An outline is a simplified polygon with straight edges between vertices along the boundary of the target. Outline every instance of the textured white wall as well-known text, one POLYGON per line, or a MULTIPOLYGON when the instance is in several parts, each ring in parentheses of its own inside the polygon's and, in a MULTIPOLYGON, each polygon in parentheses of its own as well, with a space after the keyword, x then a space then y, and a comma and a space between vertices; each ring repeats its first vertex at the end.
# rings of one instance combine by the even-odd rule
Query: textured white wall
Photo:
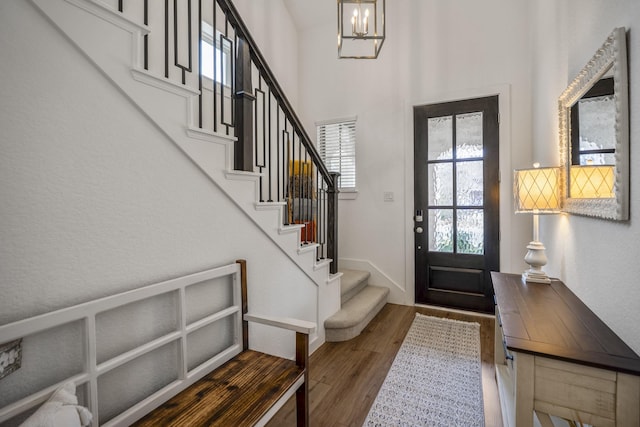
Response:
POLYGON ((510 271, 523 269, 524 248, 530 236, 525 219, 512 217, 511 164, 527 164, 531 163, 530 136, 530 62, 527 1, 490 0, 486 2, 413 0, 400 2, 386 2, 387 38, 377 60, 338 60, 337 56, 335 20, 301 31, 299 42, 300 78, 299 101, 303 118, 308 129, 314 129, 314 121, 345 117, 357 116, 357 140, 358 196, 356 200, 341 200, 339 208, 340 257, 369 261, 407 291, 404 303, 413 304, 413 139, 412 106, 494 94, 497 87, 505 88, 511 111, 503 111, 510 122, 505 124, 512 132, 505 135, 507 150, 503 151, 502 190, 501 210, 504 214, 502 236, 502 270, 510 271), (383 194, 386 190, 394 193, 394 202, 383 202, 383 194), (523 249, 512 257, 512 247, 523 249))
POLYGON ((637 326, 640 322, 640 286, 638 286, 640 250, 640 211, 636 202, 640 199, 640 150, 636 149, 640 135, 640 116, 633 113, 640 110, 640 81, 634 78, 640 68, 640 44, 638 40, 640 17, 640 3, 634 0, 621 0, 613 2, 604 0, 575 0, 560 2, 545 0, 536 3, 534 11, 535 25, 533 52, 538 60, 534 61, 534 149, 537 156, 550 164, 558 164, 557 98, 567 85, 590 59, 615 27, 625 26, 628 30, 628 48, 630 87, 631 149, 630 167, 631 173, 631 213, 629 222, 617 222, 570 215, 563 215, 544 218, 541 222, 541 239, 546 243, 549 262, 547 269, 550 274, 560 277, 596 314, 636 351, 640 354, 640 333, 637 326))
MULTIPOLYGON (((315 320, 317 286, 268 238, 180 151, 92 65, 26 0, 0 2, 0 153, 0 325, 12 321, 243 258, 248 260, 250 306, 258 312, 315 320)), ((254 346, 293 356, 293 338, 283 345, 280 336, 254 339, 254 346)), ((0 380, 0 394, 7 392, 0 380)))

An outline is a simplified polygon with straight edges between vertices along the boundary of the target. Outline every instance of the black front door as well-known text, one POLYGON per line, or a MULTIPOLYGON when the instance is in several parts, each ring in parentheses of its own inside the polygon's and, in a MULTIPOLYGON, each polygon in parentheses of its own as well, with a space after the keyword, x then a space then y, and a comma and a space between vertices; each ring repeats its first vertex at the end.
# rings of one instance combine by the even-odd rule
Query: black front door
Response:
POLYGON ((489 272, 499 270, 499 175, 498 96, 414 107, 415 195, 415 272, 416 302, 484 312, 493 312, 493 294, 489 272))

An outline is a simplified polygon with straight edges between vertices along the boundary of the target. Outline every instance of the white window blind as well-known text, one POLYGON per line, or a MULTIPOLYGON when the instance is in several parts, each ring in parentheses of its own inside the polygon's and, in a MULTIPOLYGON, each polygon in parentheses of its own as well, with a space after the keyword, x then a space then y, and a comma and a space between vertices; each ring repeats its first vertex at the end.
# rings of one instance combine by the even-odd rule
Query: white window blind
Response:
POLYGON ((317 138, 320 155, 330 172, 340 172, 338 188, 356 190, 356 154, 355 150, 356 136, 356 119, 351 119, 337 122, 323 123, 317 125, 317 138))

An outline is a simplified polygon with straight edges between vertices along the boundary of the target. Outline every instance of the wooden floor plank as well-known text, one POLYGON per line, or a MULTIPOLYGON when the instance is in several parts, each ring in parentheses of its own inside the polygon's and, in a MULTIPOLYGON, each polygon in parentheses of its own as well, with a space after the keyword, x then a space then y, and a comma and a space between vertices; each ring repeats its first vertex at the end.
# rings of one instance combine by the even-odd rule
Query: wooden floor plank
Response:
MULTIPOLYGON (((387 304, 358 337, 346 342, 338 343, 325 343, 310 357, 310 426, 361 427, 402 342, 417 312, 428 315, 466 321, 473 321, 480 324, 483 385, 486 427, 503 427, 495 378, 494 355, 494 318, 487 316, 429 308, 387 304)), ((278 427, 295 426, 295 410, 294 401, 290 400, 269 423, 267 427, 278 427)))

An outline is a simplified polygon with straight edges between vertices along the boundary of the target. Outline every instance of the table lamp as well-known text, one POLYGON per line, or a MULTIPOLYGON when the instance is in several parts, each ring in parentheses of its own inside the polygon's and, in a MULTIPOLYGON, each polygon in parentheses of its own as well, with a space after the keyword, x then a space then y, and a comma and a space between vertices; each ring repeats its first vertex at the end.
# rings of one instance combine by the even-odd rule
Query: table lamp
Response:
POLYGON ((559 167, 551 167, 541 168, 537 162, 532 169, 523 169, 514 171, 514 185, 515 213, 533 213, 533 239, 527 246, 528 251, 524 259, 530 268, 523 273, 522 278, 524 282, 545 283, 550 284, 549 276, 541 269, 547 262, 544 245, 539 240, 539 215, 558 213, 561 207, 558 184, 560 172, 559 167))

